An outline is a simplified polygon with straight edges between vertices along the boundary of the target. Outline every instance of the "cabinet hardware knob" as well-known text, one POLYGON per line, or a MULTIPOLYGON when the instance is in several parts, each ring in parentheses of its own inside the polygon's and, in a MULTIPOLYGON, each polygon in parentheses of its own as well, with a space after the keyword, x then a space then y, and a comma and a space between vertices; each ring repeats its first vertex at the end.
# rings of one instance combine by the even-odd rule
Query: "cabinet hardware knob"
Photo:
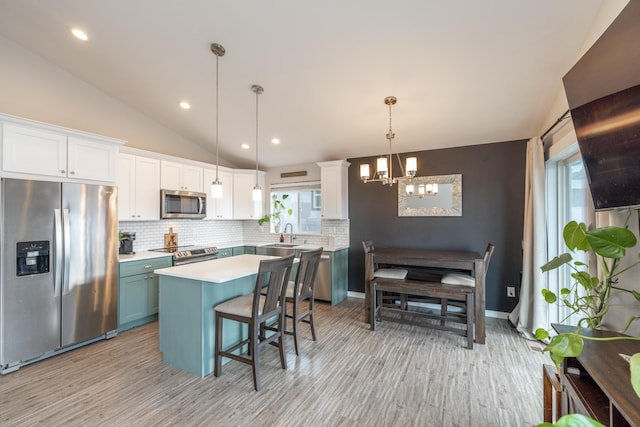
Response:
POLYGON ((145 267, 143 268, 147 269, 152 268, 152 265, 151 264, 147 264, 143 266, 145 267))
POLYGON ((62 173, 60 174, 64 174, 67 172, 64 170, 59 171, 62 173))
POLYGON ((76 173, 73 171, 68 172, 72 175, 73 175, 76 173))

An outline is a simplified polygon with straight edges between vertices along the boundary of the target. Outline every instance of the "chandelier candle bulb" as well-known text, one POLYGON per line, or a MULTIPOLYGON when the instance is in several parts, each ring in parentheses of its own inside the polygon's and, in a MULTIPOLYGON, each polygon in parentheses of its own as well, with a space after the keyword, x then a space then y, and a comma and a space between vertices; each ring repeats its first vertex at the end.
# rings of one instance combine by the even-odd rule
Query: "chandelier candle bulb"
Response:
POLYGON ((361 179, 365 180, 369 178, 370 176, 369 164, 361 164, 360 167, 360 175, 361 179))
POLYGON ((386 157, 382 157, 377 159, 377 172, 379 176, 383 177, 387 176, 388 170, 387 162, 387 158, 386 157))
POLYGON ((406 175, 414 177, 417 171, 417 158, 415 157, 410 157, 406 159, 406 175))

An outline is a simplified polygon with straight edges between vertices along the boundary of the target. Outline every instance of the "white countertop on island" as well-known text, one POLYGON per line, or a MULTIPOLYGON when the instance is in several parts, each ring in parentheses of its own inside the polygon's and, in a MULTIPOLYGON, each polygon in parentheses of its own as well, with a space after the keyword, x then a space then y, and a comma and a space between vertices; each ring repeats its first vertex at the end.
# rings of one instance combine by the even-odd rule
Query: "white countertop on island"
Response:
POLYGON ((154 272, 161 276, 170 276, 174 277, 207 282, 221 283, 230 281, 257 273, 260 261, 266 259, 279 258, 272 256, 246 254, 236 256, 212 260, 182 265, 155 270, 154 272))

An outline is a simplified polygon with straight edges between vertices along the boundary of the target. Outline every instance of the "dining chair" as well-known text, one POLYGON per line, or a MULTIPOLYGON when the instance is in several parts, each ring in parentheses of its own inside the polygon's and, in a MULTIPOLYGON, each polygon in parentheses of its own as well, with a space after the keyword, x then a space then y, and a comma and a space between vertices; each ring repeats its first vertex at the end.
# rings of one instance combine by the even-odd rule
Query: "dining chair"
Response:
POLYGON ((285 294, 291 272, 294 254, 284 257, 264 260, 260 262, 253 294, 240 296, 214 306, 215 316, 215 355, 214 374, 217 378, 221 373, 222 357, 226 357, 252 366, 254 387, 257 392, 260 388, 259 357, 259 351, 263 346, 272 343, 278 347, 280 355, 281 365, 283 369, 287 368, 284 350, 283 335, 285 320, 285 294), (224 318, 249 325, 248 337, 225 350, 222 349, 223 335, 223 324, 224 318), (265 326, 268 321, 277 317, 277 328, 273 330, 266 330, 265 326), (246 354, 242 352, 243 348, 248 345, 248 350, 246 354), (266 287, 266 293, 261 295, 261 290, 266 287))
MULTIPOLYGON (((457 285, 461 285, 475 287, 475 277, 469 274, 457 272, 448 272, 442 276, 441 282, 442 284, 457 285)), ((485 280, 491 258, 495 248, 493 244, 489 243, 483 256, 484 266, 484 277, 482 277, 483 282, 485 280)), ((446 299, 442 299, 441 306, 442 316, 445 317, 448 313, 448 307, 451 303, 446 299)), ((459 302, 452 304, 455 306, 463 306, 466 304, 459 302)), ((466 309, 468 307, 462 307, 466 309)))
POLYGON ((321 246, 319 249, 301 252, 300 258, 295 279, 289 282, 286 290, 285 301, 292 306, 292 313, 288 313, 285 308, 285 334, 292 335, 294 339, 294 344, 296 355, 299 355, 298 344, 298 323, 303 322, 310 325, 312 340, 316 341, 316 336, 314 324, 314 287, 318 269, 323 249, 321 246), (292 330, 286 330, 286 319, 292 319, 292 330), (305 306, 307 310, 300 310, 305 306))

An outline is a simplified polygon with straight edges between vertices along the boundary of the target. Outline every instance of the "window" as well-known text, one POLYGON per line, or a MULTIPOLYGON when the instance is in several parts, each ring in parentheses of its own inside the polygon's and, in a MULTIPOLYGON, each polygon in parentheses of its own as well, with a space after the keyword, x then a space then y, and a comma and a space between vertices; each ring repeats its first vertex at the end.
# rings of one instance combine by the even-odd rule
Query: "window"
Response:
MULTIPOLYGON (((576 142, 561 153, 547 161, 547 202, 549 259, 568 251, 565 245, 562 233, 565 225, 571 221, 582 222, 588 225, 593 223, 594 217, 585 170, 576 142)), ((565 287, 570 288, 574 281, 571 276, 572 271, 568 266, 564 266, 549 273, 549 289, 559 295, 559 290, 565 287)), ((568 309, 561 304, 550 306, 549 318, 551 323, 560 322, 571 324, 579 320, 570 316, 568 309)), ((578 253, 571 255, 575 258, 587 264, 589 260, 576 258, 584 254, 578 253)))
MULTIPOLYGON (((281 201, 283 194, 289 195, 283 202, 286 208, 293 211, 292 216, 286 216, 282 219, 281 232, 287 223, 292 223, 292 232, 295 234, 321 234, 321 192, 319 187, 319 183, 307 185, 283 186, 275 185, 271 187, 271 198, 275 193, 281 201)), ((275 231, 274 224, 271 224, 271 231, 275 231)))

